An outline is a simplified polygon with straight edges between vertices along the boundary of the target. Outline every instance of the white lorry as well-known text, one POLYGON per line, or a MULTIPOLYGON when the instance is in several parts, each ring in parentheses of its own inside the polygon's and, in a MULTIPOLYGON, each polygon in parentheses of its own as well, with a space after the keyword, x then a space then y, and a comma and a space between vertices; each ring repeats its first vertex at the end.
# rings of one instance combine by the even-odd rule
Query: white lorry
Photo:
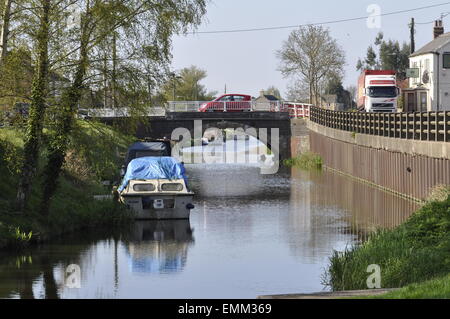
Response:
POLYGON ((373 112, 397 112, 397 101, 400 94, 400 90, 397 85, 396 76, 396 72, 391 70, 366 70, 359 76, 358 87, 358 101, 357 106, 360 111, 373 112))

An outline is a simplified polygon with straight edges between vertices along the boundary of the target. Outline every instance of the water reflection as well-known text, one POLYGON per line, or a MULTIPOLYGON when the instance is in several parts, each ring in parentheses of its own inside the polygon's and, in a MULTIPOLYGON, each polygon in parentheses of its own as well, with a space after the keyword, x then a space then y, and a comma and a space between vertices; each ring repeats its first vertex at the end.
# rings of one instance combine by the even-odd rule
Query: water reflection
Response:
POLYGON ((137 222, 133 230, 132 236, 126 246, 129 257, 131 272, 136 273, 160 274, 161 273, 173 273, 182 271, 186 264, 188 251, 189 246, 194 242, 193 233, 189 220, 175 220, 173 221, 141 221, 137 222))
POLYGON ((293 169, 274 175, 261 175, 258 168, 233 165, 186 165, 191 184, 197 195, 190 221, 156 221, 138 222, 129 229, 114 232, 97 230, 93 233, 79 233, 19 254, 0 252, 0 298, 253 298, 262 294, 312 292, 322 290, 321 277, 333 249, 341 250, 362 240, 374 229, 394 227, 406 219, 418 206, 413 203, 330 171, 312 172, 293 169), (66 268, 72 264, 80 265, 81 273, 79 290, 66 285, 66 268), (195 228, 195 246, 193 233, 195 228))
POLYGON ((286 239, 293 254, 307 259, 311 262, 315 262, 319 258, 333 249, 342 249, 355 243, 365 241, 374 230, 392 228, 402 223, 419 207, 418 203, 400 198, 393 194, 382 191, 374 187, 354 180, 350 178, 328 170, 320 171, 308 171, 292 168, 289 213, 283 227, 289 229, 286 239))

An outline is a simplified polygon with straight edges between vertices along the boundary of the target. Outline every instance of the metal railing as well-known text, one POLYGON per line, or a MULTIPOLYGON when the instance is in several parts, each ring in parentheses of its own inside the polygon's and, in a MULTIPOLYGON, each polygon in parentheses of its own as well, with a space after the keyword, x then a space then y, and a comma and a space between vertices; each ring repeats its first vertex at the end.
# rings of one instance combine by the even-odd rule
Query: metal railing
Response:
POLYGON ((151 107, 146 110, 140 111, 136 111, 137 114, 132 114, 128 108, 97 108, 80 110, 78 113, 78 117, 98 117, 102 118, 113 117, 129 117, 133 115, 146 116, 165 116, 166 112, 165 107, 151 107))
POLYGON ((357 133, 389 137, 394 138, 429 141, 433 141, 450 142, 450 111, 444 111, 438 112, 434 111, 428 112, 398 113, 377 113, 334 111, 311 106, 310 111, 310 120, 318 124, 332 128, 357 133))
MULTIPOLYGON (((309 117, 311 105, 302 103, 277 101, 266 102, 244 101, 212 101, 208 102, 196 101, 169 101, 165 107, 152 107, 133 115, 148 116, 165 116, 167 112, 198 112, 200 107, 206 103, 208 104, 207 112, 289 112, 291 118, 302 118, 309 117)), ((112 117, 130 117, 131 114, 128 108, 95 108, 91 109, 84 109, 79 111, 79 117, 99 117, 103 118, 112 117)))
POLYGON ((201 105, 208 102, 202 101, 168 101, 167 104, 167 111, 172 112, 197 112, 201 105))
POLYGON ((251 101, 211 101, 207 102, 201 101, 168 101, 167 111, 172 112, 194 112, 199 111, 200 107, 207 105, 207 112, 230 112, 239 111, 256 112, 260 111, 271 112, 289 112, 292 118, 308 117, 310 104, 292 102, 276 101, 261 102, 251 101))
POLYGON ((284 105, 286 109, 289 113, 291 118, 309 118, 310 116, 310 108, 313 106, 310 104, 299 103, 291 102, 285 102, 284 105))

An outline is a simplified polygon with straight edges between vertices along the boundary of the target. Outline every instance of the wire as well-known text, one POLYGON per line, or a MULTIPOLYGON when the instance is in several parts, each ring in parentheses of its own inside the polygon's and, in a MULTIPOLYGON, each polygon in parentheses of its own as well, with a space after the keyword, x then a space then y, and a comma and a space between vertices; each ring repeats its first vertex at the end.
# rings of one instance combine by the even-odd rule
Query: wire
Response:
MULTIPOLYGON (((428 22, 415 22, 416 25, 423 25, 430 24, 435 22, 435 20, 428 22)), ((441 13, 440 19, 442 19, 446 17, 450 14, 450 12, 444 12, 446 13, 441 13)))
POLYGON ((376 15, 365 16, 346 19, 335 20, 323 22, 284 26, 270 27, 254 28, 246 29, 224 30, 190 32, 187 34, 209 34, 232 33, 248 32, 273 30, 288 29, 297 28, 306 26, 321 25, 325 25, 352 21, 363 20, 368 18, 386 16, 393 15, 415 11, 421 10, 438 7, 450 4, 450 2, 446 2, 440 4, 432 5, 410 9, 397 11, 376 15))

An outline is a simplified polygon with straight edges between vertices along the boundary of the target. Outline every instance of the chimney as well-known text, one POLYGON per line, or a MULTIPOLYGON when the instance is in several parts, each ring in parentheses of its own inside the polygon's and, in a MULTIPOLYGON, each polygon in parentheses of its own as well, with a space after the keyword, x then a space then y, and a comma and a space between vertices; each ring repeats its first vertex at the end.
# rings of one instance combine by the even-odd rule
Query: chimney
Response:
POLYGON ((444 29, 443 25, 442 20, 436 20, 435 23, 434 30, 433 28, 434 39, 435 39, 444 33, 444 29))
POLYGON ((264 97, 265 93, 265 91, 264 90, 260 90, 260 96, 263 97, 264 97))

